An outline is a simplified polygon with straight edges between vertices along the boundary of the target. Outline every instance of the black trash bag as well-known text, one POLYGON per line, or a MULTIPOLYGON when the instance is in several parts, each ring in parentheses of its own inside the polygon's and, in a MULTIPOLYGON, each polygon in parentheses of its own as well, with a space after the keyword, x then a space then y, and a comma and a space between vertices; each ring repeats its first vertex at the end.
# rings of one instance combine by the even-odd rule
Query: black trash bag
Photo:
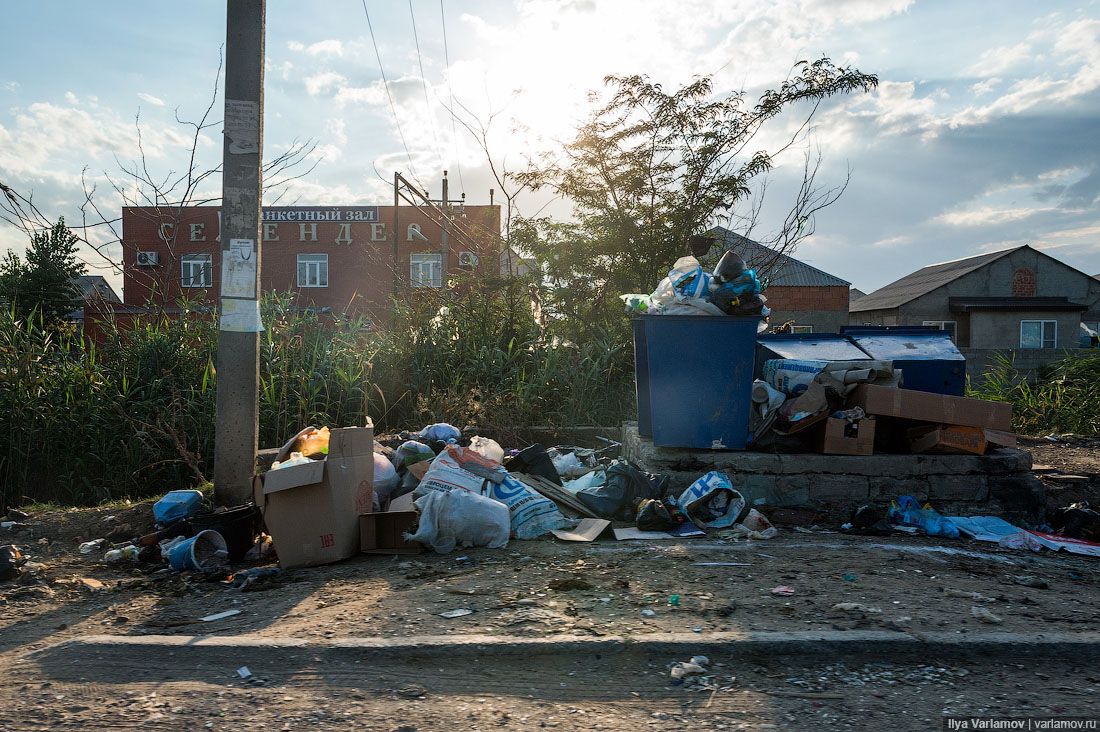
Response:
POLYGON ((502 465, 510 472, 522 473, 541 477, 559 486, 563 484, 544 446, 536 443, 525 448, 514 456, 505 458, 502 465))
POLYGON ((1073 503, 1066 508, 1056 511, 1052 517, 1051 524, 1057 533, 1067 537, 1091 541, 1100 541, 1100 513, 1090 507, 1087 502, 1073 503))
POLYGON ((893 528, 884 518, 882 508, 864 504, 853 510, 850 520, 851 528, 842 528, 842 532, 870 536, 887 536, 893 534, 893 528))
POLYGON ((0 546, 0 581, 12 580, 20 576, 21 572, 20 568, 26 561, 26 559, 18 548, 13 545, 0 546))
POLYGON ((677 523, 668 507, 660 499, 645 499, 639 505, 636 521, 637 529, 644 531, 668 531, 676 527, 677 523))
POLYGON ((588 508, 599 516, 609 520, 634 521, 634 508, 641 500, 649 498, 659 499, 667 495, 669 486, 669 477, 665 475, 654 475, 643 472, 627 461, 617 460, 607 470, 607 479, 604 485, 583 489, 576 494, 578 499, 588 508))

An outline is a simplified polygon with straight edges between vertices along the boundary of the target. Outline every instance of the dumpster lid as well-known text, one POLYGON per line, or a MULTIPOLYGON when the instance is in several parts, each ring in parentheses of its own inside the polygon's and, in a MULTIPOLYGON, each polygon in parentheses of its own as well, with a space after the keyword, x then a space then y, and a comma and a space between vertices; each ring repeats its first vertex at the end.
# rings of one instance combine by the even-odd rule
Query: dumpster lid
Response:
POLYGON ((886 360, 966 360, 947 332, 935 326, 923 326, 895 327, 845 327, 841 331, 863 350, 874 358, 886 360))
POLYGON ((808 360, 840 361, 867 360, 872 358, 843 335, 831 334, 771 334, 758 337, 758 344, 777 354, 781 358, 808 360))

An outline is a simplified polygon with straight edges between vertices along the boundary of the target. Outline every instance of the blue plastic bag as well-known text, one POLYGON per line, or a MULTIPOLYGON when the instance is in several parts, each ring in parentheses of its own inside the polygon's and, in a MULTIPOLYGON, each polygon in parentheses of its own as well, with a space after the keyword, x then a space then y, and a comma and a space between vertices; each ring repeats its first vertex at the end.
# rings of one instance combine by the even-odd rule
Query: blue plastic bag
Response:
POLYGON ((461 431, 457 428, 447 423, 437 423, 423 428, 418 434, 421 439, 425 439, 430 441, 455 442, 461 438, 461 431))
POLYGON ((896 503, 891 504, 888 514, 888 519, 891 524, 916 527, 922 529, 927 535, 948 538, 959 538, 958 528, 948 519, 937 512, 928 503, 922 508, 913 496, 901 496, 896 503))
POLYGON ((746 506, 745 498, 735 489, 727 476, 723 472, 711 471, 698 479, 681 494, 677 500, 678 508, 698 526, 709 528, 726 528, 735 524, 746 506))

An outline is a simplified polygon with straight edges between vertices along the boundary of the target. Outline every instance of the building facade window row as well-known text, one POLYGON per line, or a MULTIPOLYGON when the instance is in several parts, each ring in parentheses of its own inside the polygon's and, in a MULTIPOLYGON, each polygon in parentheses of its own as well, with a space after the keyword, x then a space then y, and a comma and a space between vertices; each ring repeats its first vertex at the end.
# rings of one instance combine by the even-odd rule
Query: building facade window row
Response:
MULTIPOLYGON (((299 253, 296 258, 297 288, 325 288, 329 286, 329 255, 325 253, 299 253)), ((411 254, 410 261, 409 281, 412 287, 419 288, 427 287, 439 289, 442 285, 442 255, 438 253, 411 254)), ((181 288, 210 288, 213 283, 213 263, 211 254, 190 254, 181 257, 181 288)))

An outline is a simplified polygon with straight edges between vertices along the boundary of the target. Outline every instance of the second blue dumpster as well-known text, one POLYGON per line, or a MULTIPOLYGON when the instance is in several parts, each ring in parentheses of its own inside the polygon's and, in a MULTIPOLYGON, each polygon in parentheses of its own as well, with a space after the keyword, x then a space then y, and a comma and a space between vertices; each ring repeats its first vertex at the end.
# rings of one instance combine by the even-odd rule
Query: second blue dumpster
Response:
POLYGON ((966 361, 946 331, 934 326, 848 326, 841 329, 841 333, 847 336, 861 349, 875 359, 890 360, 903 374, 902 387, 906 389, 958 396, 965 396, 966 361))
POLYGON ((639 422, 647 421, 655 446, 720 449, 745 449, 751 400, 756 332, 759 317, 643 315, 634 320, 639 422))

